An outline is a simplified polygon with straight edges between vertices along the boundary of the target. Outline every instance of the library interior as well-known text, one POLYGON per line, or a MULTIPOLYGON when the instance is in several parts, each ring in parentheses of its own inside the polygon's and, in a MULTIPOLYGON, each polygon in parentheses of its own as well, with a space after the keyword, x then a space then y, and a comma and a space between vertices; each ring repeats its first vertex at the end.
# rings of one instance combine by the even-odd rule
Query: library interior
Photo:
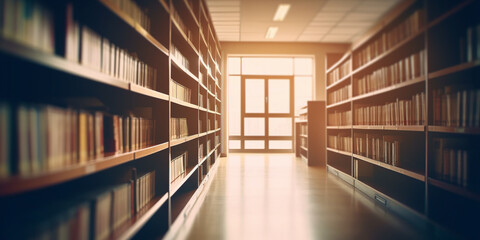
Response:
POLYGON ((0 0, 0 239, 288 239, 480 239, 480 106, 480 0, 19 0, 0 0))

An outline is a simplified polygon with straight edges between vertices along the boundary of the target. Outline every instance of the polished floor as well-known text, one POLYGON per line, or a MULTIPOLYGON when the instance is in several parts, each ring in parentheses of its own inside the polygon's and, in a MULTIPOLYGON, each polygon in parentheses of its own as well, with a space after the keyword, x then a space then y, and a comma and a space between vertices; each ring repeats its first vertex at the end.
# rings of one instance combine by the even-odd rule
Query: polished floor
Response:
POLYGON ((230 154, 228 158, 222 158, 217 173, 205 195, 205 199, 197 209, 196 214, 192 214, 189 224, 184 224, 178 232, 177 237, 181 239, 319 239, 426 239, 430 237, 420 233, 409 224, 396 217, 382 207, 377 205, 367 197, 339 179, 335 176, 326 173, 325 169, 308 167, 292 154, 230 154))

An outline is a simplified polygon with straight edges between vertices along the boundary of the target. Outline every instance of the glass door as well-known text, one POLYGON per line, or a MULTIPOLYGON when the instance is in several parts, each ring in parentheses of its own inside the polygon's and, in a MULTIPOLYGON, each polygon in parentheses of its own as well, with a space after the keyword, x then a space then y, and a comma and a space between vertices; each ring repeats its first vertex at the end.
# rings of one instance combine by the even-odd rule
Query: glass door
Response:
POLYGON ((230 137, 231 140, 240 140, 241 148, 229 151, 233 152, 293 152, 293 138, 294 108, 293 95, 294 91, 293 76, 242 76, 241 83, 241 132, 240 136, 230 137))

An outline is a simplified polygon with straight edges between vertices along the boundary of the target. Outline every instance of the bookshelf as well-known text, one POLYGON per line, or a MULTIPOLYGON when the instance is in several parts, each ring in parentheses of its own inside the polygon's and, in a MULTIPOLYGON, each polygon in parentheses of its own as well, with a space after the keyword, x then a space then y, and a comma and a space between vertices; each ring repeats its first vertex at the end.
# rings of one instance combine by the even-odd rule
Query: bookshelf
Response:
POLYGON ((325 166, 325 140, 323 137, 325 134, 325 114, 324 110, 325 106, 325 101, 308 101, 306 106, 301 109, 299 116, 295 123, 295 136, 296 156, 305 161, 308 165, 325 166))
POLYGON ((81 239, 104 239, 157 238, 175 230, 184 220, 205 186, 214 176, 220 154, 222 70, 221 49, 205 1, 178 0, 108 0, 12 1, 0 0, 1 11, 6 20, 0 23, 0 68, 2 73, 0 95, 0 211, 11 216, 0 220, 0 239, 38 237, 66 239, 73 235, 81 239), (12 9, 28 9, 30 14, 23 15, 12 9))
POLYGON ((445 1, 421 0, 408 0, 400 3, 347 52, 342 56, 330 53, 326 58, 327 134, 327 166, 330 172, 353 185, 381 204, 396 211, 402 216, 410 220, 426 217, 449 230, 456 236, 479 238, 473 219, 480 213, 480 178, 475 174, 479 169, 478 162, 479 119, 478 77, 480 73, 479 63, 480 55, 480 20, 477 13, 480 8, 480 2, 475 0, 445 1))

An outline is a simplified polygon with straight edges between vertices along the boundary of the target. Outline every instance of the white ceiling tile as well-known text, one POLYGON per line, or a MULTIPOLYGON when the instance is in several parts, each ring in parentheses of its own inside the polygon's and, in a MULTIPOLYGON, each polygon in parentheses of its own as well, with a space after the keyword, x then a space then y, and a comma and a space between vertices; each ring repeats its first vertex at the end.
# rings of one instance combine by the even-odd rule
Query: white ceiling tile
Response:
POLYGON ((347 21, 369 21, 376 20, 379 16, 379 14, 377 13, 357 13, 353 12, 346 15, 344 19, 347 21))
POLYGON ((220 41, 293 41, 316 42, 349 42, 358 37, 374 24, 379 18, 401 0, 206 0, 207 4, 220 41), (273 22, 273 16, 278 5, 286 2, 291 3, 291 8, 283 22, 273 22), (278 33, 273 40, 265 40, 266 29, 271 26, 279 27, 278 33))
POLYGON ((339 34, 348 34, 352 35, 355 34, 361 30, 360 28, 356 27, 335 27, 329 32, 329 36, 331 33, 332 35, 339 34))

